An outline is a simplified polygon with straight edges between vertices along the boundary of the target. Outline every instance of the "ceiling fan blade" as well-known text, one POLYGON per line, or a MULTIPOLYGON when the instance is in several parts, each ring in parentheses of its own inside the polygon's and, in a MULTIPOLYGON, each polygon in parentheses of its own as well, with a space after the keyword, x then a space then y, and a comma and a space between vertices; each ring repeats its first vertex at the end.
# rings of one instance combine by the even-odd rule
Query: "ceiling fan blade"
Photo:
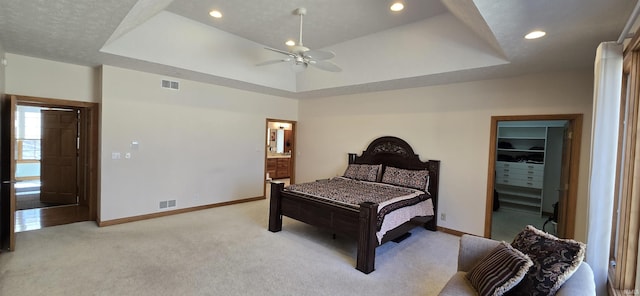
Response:
POLYGON ((288 62, 291 61, 291 58, 287 58, 283 59, 271 60, 263 62, 256 64, 256 66, 261 66, 273 64, 284 62, 288 62))
POLYGON ((308 63, 318 68, 326 71, 335 72, 341 72, 342 70, 341 68, 332 62, 328 61, 322 61, 312 60, 308 63))
POLYGON ((287 51, 276 49, 277 48, 264 47, 265 49, 279 53, 293 57, 296 55, 292 53, 287 51))
POLYGON ((309 51, 304 52, 304 56, 309 57, 316 60, 326 60, 331 59, 335 57, 335 53, 334 53, 330 51, 312 50, 307 50, 309 51))

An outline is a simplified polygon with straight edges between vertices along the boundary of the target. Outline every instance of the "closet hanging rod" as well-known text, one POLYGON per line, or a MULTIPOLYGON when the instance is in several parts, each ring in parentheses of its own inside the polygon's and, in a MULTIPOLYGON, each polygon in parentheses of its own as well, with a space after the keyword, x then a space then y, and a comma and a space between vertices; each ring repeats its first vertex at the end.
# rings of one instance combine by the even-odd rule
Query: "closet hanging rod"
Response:
POLYGON ((617 41, 617 44, 622 44, 627 37, 629 37, 629 32, 631 28, 635 22, 640 12, 640 1, 638 1, 623 30, 617 41))

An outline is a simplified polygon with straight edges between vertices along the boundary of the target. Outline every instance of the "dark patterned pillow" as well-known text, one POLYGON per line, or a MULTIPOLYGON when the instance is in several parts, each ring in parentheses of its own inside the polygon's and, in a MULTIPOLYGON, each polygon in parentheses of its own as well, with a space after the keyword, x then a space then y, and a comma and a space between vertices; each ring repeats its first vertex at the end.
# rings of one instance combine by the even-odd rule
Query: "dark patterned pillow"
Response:
POLYGON ((378 180, 379 171, 381 170, 381 165, 352 164, 349 164, 343 176, 347 178, 358 180, 368 181, 373 182, 377 182, 378 180))
POLYGON ((472 286, 478 291, 480 296, 485 296, 489 295, 496 296, 502 295, 518 284, 523 278, 529 269, 533 264, 529 257, 505 242, 502 242, 497 246, 486 256, 475 265, 466 275, 472 286))
POLYGON ((578 268, 584 259, 585 247, 583 243, 568 239, 560 239, 554 236, 541 231, 530 225, 528 225, 525 229, 518 234, 512 243, 513 247, 528 255, 534 264, 520 283, 513 289, 507 295, 555 295, 555 293, 561 286, 578 268))
POLYGON ((381 182, 384 183, 406 187, 412 188, 424 191, 426 191, 426 186, 427 188, 429 174, 428 170, 411 170, 403 169, 392 167, 386 167, 383 173, 382 180, 381 182))

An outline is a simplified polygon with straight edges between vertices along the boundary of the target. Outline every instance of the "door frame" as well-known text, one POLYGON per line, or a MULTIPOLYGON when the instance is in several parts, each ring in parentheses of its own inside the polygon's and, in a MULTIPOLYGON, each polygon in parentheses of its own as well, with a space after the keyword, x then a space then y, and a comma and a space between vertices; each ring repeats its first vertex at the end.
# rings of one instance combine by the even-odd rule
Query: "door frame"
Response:
MULTIPOLYGON (((78 166, 79 173, 78 178, 79 189, 77 193, 81 196, 78 201, 78 206, 84 206, 88 207, 88 221, 97 221, 99 218, 99 185, 98 181, 99 173, 99 103, 77 101, 47 98, 7 94, 4 100, 10 102, 3 106, 10 108, 14 114, 17 105, 34 106, 48 108, 59 108, 80 109, 79 129, 80 139, 79 145, 78 166)), ((10 240, 8 250, 11 251, 15 250, 15 224, 15 190, 8 192, 3 191, 1 198, 5 202, 8 198, 11 205, 10 210, 10 240)), ((11 145, 15 145, 15 135, 12 134, 15 129, 15 123, 3 120, 2 125, 3 137, 10 137, 11 145)), ((9 176, 3 176, 3 178, 10 178, 12 183, 14 178, 13 173, 9 176)), ((15 159, 12 157, 8 159, 15 166, 15 159)), ((3 152, 3 162, 8 153, 3 152)))
POLYGON ((582 132, 582 128, 583 114, 555 114, 553 115, 522 115, 500 116, 491 116, 491 123, 489 157, 486 199, 484 237, 491 238, 491 232, 495 176, 495 167, 497 148, 497 126, 499 121, 523 121, 546 120, 567 120, 572 127, 573 133, 571 140, 568 193, 565 213, 566 213, 565 221, 567 221, 565 229, 566 238, 574 238, 575 234, 575 223, 578 185, 580 155, 582 132))

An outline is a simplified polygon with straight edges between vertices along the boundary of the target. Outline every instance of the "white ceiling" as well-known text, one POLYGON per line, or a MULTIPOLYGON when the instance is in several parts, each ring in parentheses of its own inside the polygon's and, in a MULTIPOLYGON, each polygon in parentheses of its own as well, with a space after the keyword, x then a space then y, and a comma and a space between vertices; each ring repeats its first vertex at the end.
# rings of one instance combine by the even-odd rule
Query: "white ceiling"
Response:
POLYGON ((601 41, 616 41, 637 1, 629 0, 405 0, 405 10, 399 13, 391 13, 388 0, 291 0, 285 1, 263 0, 226 1, 220 0, 28 0, 0 0, 0 43, 6 52, 87 66, 110 65, 292 98, 309 98, 495 78, 548 71, 560 71, 592 68, 596 47, 601 41), (339 74, 312 68, 297 74, 286 64, 255 66, 261 62, 281 58, 280 54, 265 50, 264 46, 285 49, 284 41, 298 38, 299 18, 291 13, 297 7, 305 7, 308 11, 304 19, 304 43, 307 47, 334 51, 337 55, 332 61, 344 68, 339 74), (522 36, 534 29, 547 30, 547 36, 537 40, 525 40, 522 36), (212 19, 207 13, 215 7, 225 15, 220 19, 212 19))

